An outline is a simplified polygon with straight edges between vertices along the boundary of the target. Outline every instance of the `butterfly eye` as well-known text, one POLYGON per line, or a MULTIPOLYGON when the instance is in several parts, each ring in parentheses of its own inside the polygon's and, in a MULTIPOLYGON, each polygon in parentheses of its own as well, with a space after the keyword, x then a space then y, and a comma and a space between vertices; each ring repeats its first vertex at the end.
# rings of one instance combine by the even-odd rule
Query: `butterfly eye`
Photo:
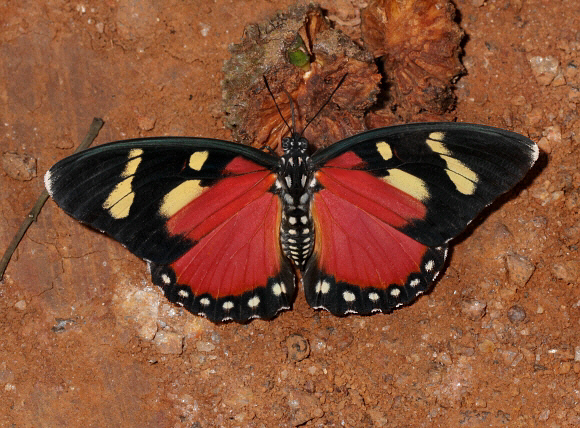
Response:
POLYGON ((281 142, 283 150, 287 151, 290 148, 291 140, 289 137, 284 137, 281 142))

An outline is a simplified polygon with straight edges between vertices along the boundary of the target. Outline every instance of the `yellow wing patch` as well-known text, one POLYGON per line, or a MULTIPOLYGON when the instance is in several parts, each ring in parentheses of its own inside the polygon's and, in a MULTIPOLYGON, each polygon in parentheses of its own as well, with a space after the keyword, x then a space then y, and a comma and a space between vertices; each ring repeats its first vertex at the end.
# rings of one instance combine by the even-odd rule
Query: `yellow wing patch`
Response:
POLYGON ((129 160, 120 176, 125 178, 125 179, 116 184, 116 185, 105 201, 102 206, 104 209, 108 210, 111 216, 116 219, 122 219, 127 217, 134 200, 135 195, 132 190, 132 180, 142 159, 143 149, 132 149, 128 156, 129 160))
POLYGON ((385 161, 387 161, 392 158, 393 154, 389 144, 383 141, 381 142, 377 142, 376 145, 377 150, 381 156, 385 161))
POLYGON ((189 168, 199 171, 201 170, 208 157, 209 153, 208 151, 202 151, 198 152, 194 152, 190 157, 189 164, 189 168))
POLYGON ((391 169, 388 171, 389 175, 382 178, 382 180, 396 188, 408 194, 421 201, 426 201, 429 197, 429 193, 425 182, 419 178, 407 172, 397 169, 391 169))
POLYGON ((189 180, 182 183, 166 194, 162 202, 160 209, 160 213, 167 218, 172 216, 196 198, 202 193, 203 189, 200 185, 200 180, 189 180))
POLYGON ((459 192, 466 195, 470 195, 474 194, 478 180, 477 174, 459 160, 451 156, 451 153, 441 141, 444 139, 444 132, 432 132, 426 141, 427 145, 435 152, 439 154, 441 158, 445 161, 447 166, 446 173, 459 192))

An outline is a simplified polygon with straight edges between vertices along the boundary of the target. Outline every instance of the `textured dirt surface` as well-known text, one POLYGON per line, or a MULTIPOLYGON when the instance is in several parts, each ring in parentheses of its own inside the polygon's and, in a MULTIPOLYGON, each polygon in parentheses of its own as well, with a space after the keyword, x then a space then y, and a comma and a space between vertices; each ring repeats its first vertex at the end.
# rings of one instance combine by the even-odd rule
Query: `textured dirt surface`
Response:
MULTIPOLYGON (((446 271, 431 293, 410 306, 383 316, 338 318, 309 308, 300 292, 293 309, 273 320, 216 326, 168 304, 158 290, 151 286, 143 263, 113 241, 74 222, 50 201, 19 247, 0 286, 0 426, 260 427, 281 426, 417 427, 444 426, 568 427, 580 425, 580 171, 580 90, 580 3, 576 0, 457 0, 458 19, 467 36, 463 58, 468 74, 457 82, 458 120, 488 124, 518 131, 540 142, 544 154, 526 180, 478 219, 455 243, 446 271)), ((94 115, 107 121, 96 144, 124 138, 170 134, 230 138, 222 123, 220 81, 228 44, 239 41, 244 27, 290 5, 291 1, 114 1, 84 2, 10 0, 0 7, 0 190, 0 240, 2 252, 43 187, 42 175, 54 162, 70 153, 83 137, 94 115)), ((348 34, 355 34, 360 4, 354 1, 336 0, 321 3, 348 34)))

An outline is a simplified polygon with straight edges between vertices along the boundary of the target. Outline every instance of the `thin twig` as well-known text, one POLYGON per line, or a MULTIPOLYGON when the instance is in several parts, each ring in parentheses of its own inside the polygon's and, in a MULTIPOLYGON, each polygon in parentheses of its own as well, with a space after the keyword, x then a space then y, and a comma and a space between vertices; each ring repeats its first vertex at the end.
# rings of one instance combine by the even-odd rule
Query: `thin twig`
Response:
MULTIPOLYGON (((44 190, 37 200, 34 206, 26 217, 3 256, 0 262, 0 282, 3 278, 3 276, 9 262, 14 252, 31 224, 36 221, 41 209, 49 197, 48 191, 44 190)), ((88 131, 84 139, 75 151, 75 153, 89 147, 97 136, 104 123, 102 119, 98 118, 94 118, 88 131)))

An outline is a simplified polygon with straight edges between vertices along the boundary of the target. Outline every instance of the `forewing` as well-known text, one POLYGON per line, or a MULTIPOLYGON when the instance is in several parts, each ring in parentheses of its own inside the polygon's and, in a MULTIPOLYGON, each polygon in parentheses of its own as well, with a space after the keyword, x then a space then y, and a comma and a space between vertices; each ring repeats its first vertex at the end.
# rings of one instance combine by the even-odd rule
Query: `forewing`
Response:
POLYGON ((281 208, 278 196, 271 192, 276 177, 272 170, 277 164, 277 158, 251 148, 216 140, 189 138, 155 138, 113 143, 82 152, 62 160, 49 170, 45 178, 46 186, 55 201, 71 216, 109 234, 138 256, 150 262, 154 283, 162 287, 170 300, 182 305, 190 311, 204 315, 213 321, 234 320, 241 321, 257 317, 271 318, 281 309, 289 307, 294 290, 294 275, 288 262, 281 253, 278 233, 281 208))

